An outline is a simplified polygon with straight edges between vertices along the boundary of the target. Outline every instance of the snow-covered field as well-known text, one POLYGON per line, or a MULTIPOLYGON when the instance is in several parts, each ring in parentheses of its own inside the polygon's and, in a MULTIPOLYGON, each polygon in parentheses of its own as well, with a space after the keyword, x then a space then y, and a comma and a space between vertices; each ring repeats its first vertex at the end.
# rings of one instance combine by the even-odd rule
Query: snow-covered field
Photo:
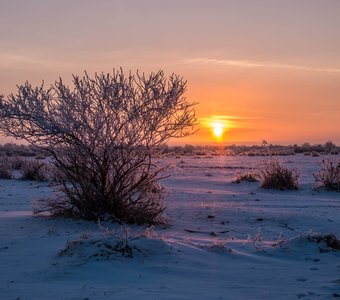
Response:
POLYGON ((198 299, 335 299, 340 297, 340 252, 329 246, 333 241, 330 233, 340 238, 340 193, 313 190, 313 175, 322 157, 296 155, 279 158, 285 163, 301 169, 300 189, 296 191, 278 191, 261 189, 258 183, 243 182, 238 185, 232 182, 236 175, 260 163, 263 157, 226 157, 200 158, 184 157, 172 160, 175 166, 171 171, 172 176, 162 181, 168 192, 166 197, 168 225, 151 228, 106 223, 102 224, 66 219, 55 219, 31 216, 32 200, 53 195, 47 183, 12 180, 0 180, 0 299, 198 299))

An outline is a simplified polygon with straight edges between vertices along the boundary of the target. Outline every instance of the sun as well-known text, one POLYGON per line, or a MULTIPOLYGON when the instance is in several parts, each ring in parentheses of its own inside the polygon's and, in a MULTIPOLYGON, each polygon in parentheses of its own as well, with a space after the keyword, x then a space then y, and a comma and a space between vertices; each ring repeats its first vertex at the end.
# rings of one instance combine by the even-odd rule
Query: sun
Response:
POLYGON ((216 138, 221 138, 223 134, 224 128, 224 126, 220 123, 214 123, 212 124, 213 128, 213 133, 216 138))
POLYGON ((202 125, 201 126, 206 129, 206 133, 209 134, 210 138, 216 142, 220 143, 224 141, 228 138, 228 134, 231 129, 235 127, 235 122, 231 119, 235 119, 238 117, 227 116, 217 115, 213 115, 208 117, 200 119, 202 125))

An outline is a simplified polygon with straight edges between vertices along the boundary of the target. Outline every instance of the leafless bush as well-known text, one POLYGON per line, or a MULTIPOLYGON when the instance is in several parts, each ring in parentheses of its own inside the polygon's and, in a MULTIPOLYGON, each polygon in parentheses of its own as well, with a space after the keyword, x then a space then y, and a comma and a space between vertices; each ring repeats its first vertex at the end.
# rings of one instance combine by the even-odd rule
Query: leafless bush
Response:
POLYGON ((291 168, 286 166, 281 163, 276 159, 270 159, 264 163, 264 167, 260 170, 259 174, 261 181, 261 188, 285 190, 289 189, 298 189, 298 182, 300 175, 299 170, 291 168))
POLYGON ((259 180, 259 175, 253 172, 247 172, 245 173, 239 174, 235 180, 233 181, 236 183, 240 183, 245 181, 246 182, 258 182, 259 180))
POLYGON ((21 167, 22 175, 21 179, 28 180, 47 181, 49 178, 48 173, 48 169, 47 165, 43 162, 41 162, 34 160, 25 160, 22 165, 21 167))
POLYGON ((65 85, 61 78, 47 89, 42 86, 34 88, 27 82, 23 86, 19 86, 17 95, 10 94, 6 99, 0 95, 0 128, 6 135, 25 140, 33 145, 51 153, 56 171, 55 179, 58 186, 59 197, 41 202, 41 207, 36 208, 37 212, 46 210, 54 213, 96 220, 103 217, 109 217, 135 223, 158 223, 163 221, 162 213, 164 209, 163 201, 164 193, 158 182, 162 175, 162 170, 152 162, 152 156, 162 152, 162 146, 171 138, 183 137, 189 134, 195 122, 194 103, 189 103, 183 96, 186 89, 186 83, 180 76, 172 75, 167 80, 162 71, 147 76, 139 74, 125 76, 121 69, 110 74, 97 74, 91 79, 86 72, 84 77, 73 76, 73 89, 65 85))
POLYGON ((12 179, 12 165, 10 161, 7 157, 1 157, 0 162, 0 179, 12 179))
POLYGON ((333 162, 332 160, 328 159, 324 159, 319 163, 320 169, 320 170, 313 174, 313 175, 315 179, 315 183, 317 188, 323 188, 327 190, 336 191, 340 192, 340 160, 336 161, 338 162, 333 162))

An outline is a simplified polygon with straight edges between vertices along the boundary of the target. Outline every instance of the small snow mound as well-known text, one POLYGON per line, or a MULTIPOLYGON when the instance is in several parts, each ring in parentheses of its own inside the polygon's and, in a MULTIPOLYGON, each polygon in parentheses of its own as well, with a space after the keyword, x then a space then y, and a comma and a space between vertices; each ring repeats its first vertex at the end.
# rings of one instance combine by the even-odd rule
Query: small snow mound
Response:
POLYGON ((233 252, 232 248, 228 247, 221 243, 222 244, 205 245, 201 246, 202 249, 212 252, 222 254, 231 253, 233 252))
POLYGON ((81 238, 78 240, 68 241, 65 246, 66 247, 59 252, 59 257, 74 257, 86 259, 104 260, 113 259, 121 257, 131 258, 140 257, 152 257, 158 255, 171 253, 174 248, 161 239, 154 238, 150 238, 143 236, 132 238, 127 240, 123 240, 113 236, 111 237, 97 237, 93 238, 89 237, 85 238, 81 238))
POLYGON ((150 238, 142 236, 131 241, 131 245, 136 249, 138 253, 141 253, 144 257, 160 255, 166 254, 170 254, 175 251, 174 247, 169 244, 164 240, 160 238, 150 238))

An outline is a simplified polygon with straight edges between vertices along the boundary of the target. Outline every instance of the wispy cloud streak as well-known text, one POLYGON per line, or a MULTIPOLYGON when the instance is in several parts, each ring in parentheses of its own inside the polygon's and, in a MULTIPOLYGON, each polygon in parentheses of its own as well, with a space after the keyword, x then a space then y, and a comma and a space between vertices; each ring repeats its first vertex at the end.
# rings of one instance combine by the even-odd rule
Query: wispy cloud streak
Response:
POLYGON ((35 69, 39 69, 49 67, 58 67, 59 70, 62 67, 76 66, 76 64, 72 62, 64 62, 55 60, 51 60, 40 58, 38 56, 31 53, 27 53, 26 55, 18 54, 13 54, 0 52, 0 68, 6 68, 35 69))
POLYGON ((202 58, 193 58, 185 59, 185 63, 192 64, 210 64, 222 66, 226 66, 246 68, 267 68, 282 69, 300 71, 326 72, 329 73, 340 73, 340 69, 336 68, 312 67, 313 66, 300 65, 288 64, 259 61, 242 60, 219 59, 200 57, 202 58))
POLYGON ((200 118, 200 122, 203 127, 209 128, 213 127, 215 123, 222 124, 225 128, 229 128, 241 127, 241 124, 248 120, 255 119, 253 118, 245 118, 240 116, 220 115, 212 115, 204 118, 200 118))

